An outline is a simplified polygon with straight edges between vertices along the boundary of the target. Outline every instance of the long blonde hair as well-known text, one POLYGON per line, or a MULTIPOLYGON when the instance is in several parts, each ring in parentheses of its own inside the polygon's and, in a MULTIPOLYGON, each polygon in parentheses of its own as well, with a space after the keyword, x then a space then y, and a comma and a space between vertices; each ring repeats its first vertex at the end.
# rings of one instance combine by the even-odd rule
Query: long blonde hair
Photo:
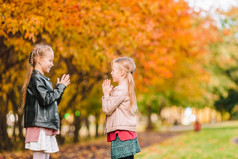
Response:
POLYGON ((136 69, 136 66, 132 58, 126 57, 120 57, 118 58, 114 60, 113 60, 112 64, 114 63, 118 64, 120 70, 126 71, 125 72, 126 74, 125 78, 127 79, 128 85, 128 89, 130 100, 130 109, 133 113, 134 112, 137 110, 137 106, 136 97, 134 89, 135 84, 134 80, 133 75, 136 69))
POLYGON ((32 73, 35 66, 37 62, 37 59, 40 57, 44 56, 47 52, 52 52, 53 54, 53 52, 52 48, 48 45, 44 44, 39 44, 35 45, 35 46, 30 54, 29 58, 29 62, 30 66, 29 66, 27 75, 21 91, 22 91, 22 99, 21 104, 20 113, 22 113, 26 100, 27 87, 31 78, 32 73))

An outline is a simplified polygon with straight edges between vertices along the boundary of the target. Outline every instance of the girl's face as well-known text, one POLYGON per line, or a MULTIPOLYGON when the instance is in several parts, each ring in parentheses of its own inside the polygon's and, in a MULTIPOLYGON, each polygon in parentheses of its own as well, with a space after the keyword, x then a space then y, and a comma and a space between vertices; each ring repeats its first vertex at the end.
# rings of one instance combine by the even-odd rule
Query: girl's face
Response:
POLYGON ((121 69, 120 71, 119 67, 117 63, 113 63, 112 68, 111 74, 112 76, 113 82, 114 82, 118 83, 119 82, 123 79, 122 76, 123 75, 121 69))
POLYGON ((49 73, 50 70, 52 66, 54 66, 53 62, 54 56, 53 52, 49 51, 50 52, 46 52, 44 56, 40 58, 41 70, 42 68, 43 73, 49 73))

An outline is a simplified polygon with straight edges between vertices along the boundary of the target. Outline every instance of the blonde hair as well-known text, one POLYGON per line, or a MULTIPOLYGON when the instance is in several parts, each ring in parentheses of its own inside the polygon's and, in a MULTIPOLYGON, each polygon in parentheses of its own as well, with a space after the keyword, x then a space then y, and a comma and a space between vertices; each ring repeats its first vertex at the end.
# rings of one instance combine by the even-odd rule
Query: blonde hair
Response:
POLYGON ((51 47, 49 45, 45 44, 39 44, 35 45, 35 46, 30 54, 29 59, 30 66, 28 70, 27 76, 23 85, 22 90, 22 98, 20 112, 22 113, 26 100, 27 87, 31 78, 32 73, 35 66, 37 62, 37 59, 40 57, 45 56, 46 53, 49 52, 53 53, 53 51, 51 47))
POLYGON ((128 84, 128 88, 130 100, 130 111, 131 109, 134 113, 137 109, 137 106, 136 97, 134 89, 135 84, 134 80, 133 75, 136 69, 136 66, 132 58, 126 57, 120 57, 118 58, 114 60, 113 60, 112 64, 114 63, 118 64, 120 70, 122 70, 126 72, 126 76, 125 77, 127 80, 128 84))

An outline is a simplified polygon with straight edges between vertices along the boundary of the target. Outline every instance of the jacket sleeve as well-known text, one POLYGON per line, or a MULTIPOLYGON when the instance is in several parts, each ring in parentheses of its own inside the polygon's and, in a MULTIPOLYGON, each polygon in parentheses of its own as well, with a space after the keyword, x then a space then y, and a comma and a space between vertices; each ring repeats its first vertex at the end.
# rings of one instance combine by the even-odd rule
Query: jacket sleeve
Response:
POLYGON ((112 94, 109 96, 103 96, 102 99, 102 108, 103 112, 107 115, 111 115, 118 106, 122 103, 126 96, 126 91, 122 89, 117 89, 115 90, 114 90, 112 94))
POLYGON ((58 84, 54 90, 50 91, 47 87, 43 79, 35 77, 34 79, 33 90, 36 95, 36 97, 43 106, 47 106, 52 104, 52 103, 56 101, 59 102, 62 95, 66 86, 62 84, 58 84))
MULTIPOLYGON (((63 91, 65 91, 63 90, 67 87, 66 86, 62 84, 58 84, 57 83, 56 88, 61 87, 62 87, 63 91), (62 86, 59 86, 60 85, 62 86)), ((63 92, 57 100, 57 104, 58 106, 62 98, 63 92)))

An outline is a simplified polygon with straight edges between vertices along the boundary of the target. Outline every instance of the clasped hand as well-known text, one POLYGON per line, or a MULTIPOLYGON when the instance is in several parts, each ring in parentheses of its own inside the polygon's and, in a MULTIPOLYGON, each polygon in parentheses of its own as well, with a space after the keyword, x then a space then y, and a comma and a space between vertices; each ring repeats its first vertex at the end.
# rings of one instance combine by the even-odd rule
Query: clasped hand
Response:
POLYGON ((104 81, 102 85, 103 94, 106 95, 110 95, 111 91, 112 91, 113 87, 111 84, 111 81, 108 79, 104 80, 104 81))

